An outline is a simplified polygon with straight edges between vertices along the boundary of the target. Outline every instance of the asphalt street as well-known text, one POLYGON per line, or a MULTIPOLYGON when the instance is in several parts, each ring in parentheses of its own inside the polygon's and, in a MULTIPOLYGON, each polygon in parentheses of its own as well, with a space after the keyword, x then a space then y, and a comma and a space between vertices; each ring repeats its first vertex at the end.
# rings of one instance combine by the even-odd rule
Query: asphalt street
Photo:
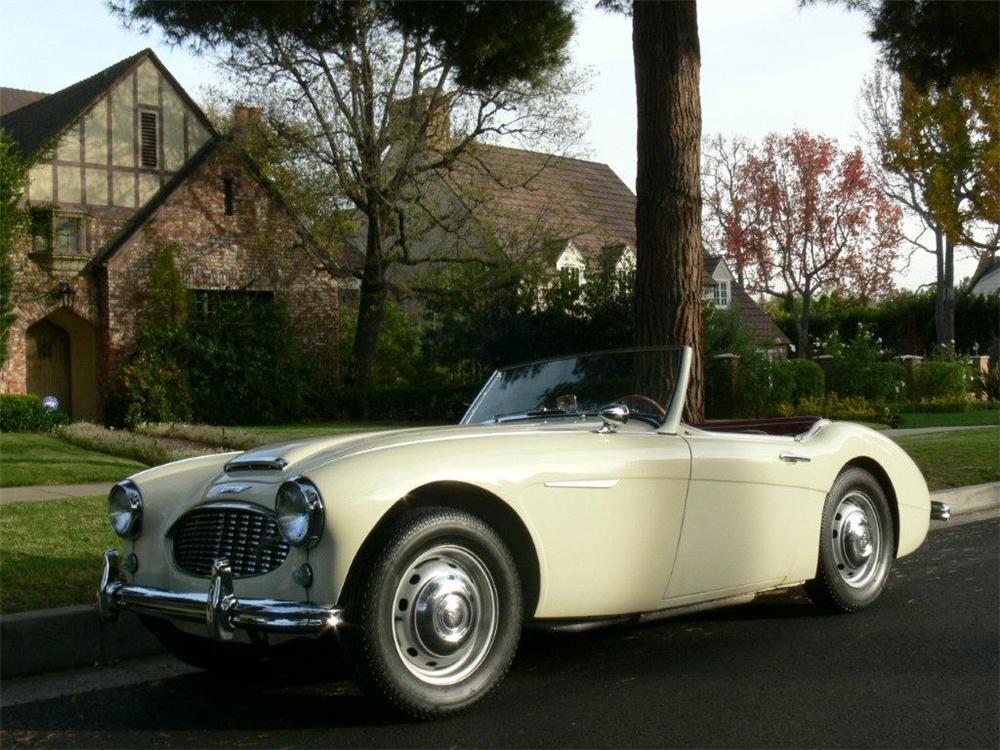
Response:
POLYGON ((67 695, 9 702, 16 688, 4 684, 0 734, 2 746, 147 747, 411 747, 415 746, 562 747, 626 746, 771 747, 998 747, 1000 743, 1000 524, 994 519, 934 531, 918 553, 897 562, 886 590, 874 608, 856 615, 826 615, 812 605, 801 589, 763 597, 749 605, 659 622, 572 635, 527 632, 510 675, 490 702, 461 717, 434 723, 406 722, 386 713, 346 682, 222 682, 201 672, 161 676, 148 664, 136 664, 134 684, 93 683, 67 695))

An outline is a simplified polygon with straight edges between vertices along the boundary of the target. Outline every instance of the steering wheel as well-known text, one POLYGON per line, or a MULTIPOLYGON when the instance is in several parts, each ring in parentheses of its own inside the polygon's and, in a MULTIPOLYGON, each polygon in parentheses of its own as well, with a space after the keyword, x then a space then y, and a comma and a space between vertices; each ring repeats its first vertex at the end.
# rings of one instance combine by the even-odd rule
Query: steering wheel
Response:
POLYGON ((662 420, 666 415, 665 409, 651 398, 638 394, 629 394, 616 399, 617 402, 622 402, 629 406, 629 402, 637 402, 646 406, 662 420))

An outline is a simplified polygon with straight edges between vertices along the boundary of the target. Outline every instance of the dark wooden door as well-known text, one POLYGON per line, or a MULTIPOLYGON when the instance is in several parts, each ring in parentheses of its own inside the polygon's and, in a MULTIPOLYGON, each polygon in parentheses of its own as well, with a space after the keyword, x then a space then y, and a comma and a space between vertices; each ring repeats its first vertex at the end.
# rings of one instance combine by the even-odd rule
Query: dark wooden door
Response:
POLYGON ((27 391, 43 398, 50 395, 55 396, 59 401, 61 410, 71 414, 71 364, 70 337, 67 331, 47 320, 41 320, 27 330, 27 391))

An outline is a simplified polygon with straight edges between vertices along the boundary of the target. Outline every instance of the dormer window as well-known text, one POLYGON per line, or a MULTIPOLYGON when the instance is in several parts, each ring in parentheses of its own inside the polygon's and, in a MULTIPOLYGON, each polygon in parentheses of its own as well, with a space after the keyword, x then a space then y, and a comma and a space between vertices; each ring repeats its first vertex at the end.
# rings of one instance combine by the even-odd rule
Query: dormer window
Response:
POLYGON ((559 270, 561 283, 564 288, 579 288, 582 282, 582 269, 574 266, 565 266, 559 270))
POLYGON ((140 116, 140 131, 141 145, 140 154, 141 166, 145 168, 156 168, 158 164, 158 137, 157 116, 156 112, 141 111, 140 116))
POLYGON ((715 284, 713 289, 715 306, 719 308, 728 308, 730 300, 730 296, 729 281, 720 281, 715 284))

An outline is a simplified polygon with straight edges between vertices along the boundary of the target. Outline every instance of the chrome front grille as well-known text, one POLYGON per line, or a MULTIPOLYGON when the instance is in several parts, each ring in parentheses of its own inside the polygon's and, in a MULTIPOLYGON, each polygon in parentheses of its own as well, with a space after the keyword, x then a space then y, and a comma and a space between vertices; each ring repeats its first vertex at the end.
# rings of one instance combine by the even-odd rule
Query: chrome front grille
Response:
POLYGON ((229 560, 234 578, 241 578, 264 574, 275 569, 286 559, 290 547, 280 535, 272 513, 252 506, 232 503, 220 503, 200 507, 188 512, 175 524, 170 533, 173 540, 173 553, 175 562, 180 569, 194 576, 210 577, 214 560, 222 556, 229 560))

